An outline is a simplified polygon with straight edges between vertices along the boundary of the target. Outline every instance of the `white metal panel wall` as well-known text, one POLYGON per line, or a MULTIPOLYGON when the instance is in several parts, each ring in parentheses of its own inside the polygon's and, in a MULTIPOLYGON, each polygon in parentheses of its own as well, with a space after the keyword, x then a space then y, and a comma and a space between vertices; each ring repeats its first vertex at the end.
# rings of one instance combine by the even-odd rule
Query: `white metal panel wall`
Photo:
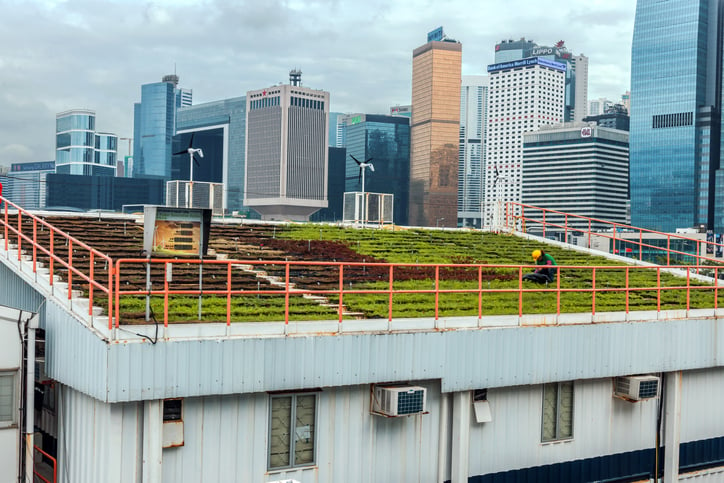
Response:
POLYGON ((59 390, 58 401, 59 436, 58 441, 58 482, 63 483, 132 483, 141 481, 142 447, 140 437, 142 433, 142 412, 139 408, 139 403, 127 403, 107 404, 87 396, 66 386, 57 385, 59 390))
POLYGON ((612 383, 610 378, 574 382, 574 436, 572 440, 554 443, 541 443, 542 405, 542 385, 537 385, 492 389, 487 392, 492 414, 492 422, 478 423, 471 421, 470 440, 470 475, 479 475, 631 451, 654 447, 657 400, 630 403, 612 397, 612 383))
POLYGON ((18 326, 18 318, 26 319, 32 314, 7 307, 0 307, 0 373, 12 376, 13 389, 12 394, 15 398, 11 402, 14 416, 12 422, 4 422, 0 429, 0 483, 7 483, 16 482, 18 477, 18 465, 20 429, 24 427, 24 422, 19 419, 22 394, 21 374, 20 367, 22 359, 21 354, 21 341, 18 326))
POLYGON ((719 367, 710 369, 684 372, 682 380, 681 423, 681 442, 686 442, 724 436, 724 411, 722 411, 722 403, 724 399, 724 368, 719 367))
POLYGON ((428 388, 427 406, 429 414, 397 418, 388 418, 370 415, 370 389, 368 385, 326 389, 319 394, 317 420, 317 465, 310 469, 274 472, 267 475, 268 427, 268 395, 264 393, 249 395, 217 396, 185 399, 183 412, 184 424, 184 446, 165 449, 163 453, 163 481, 177 483, 219 482, 262 482, 287 479, 294 479, 304 483, 352 481, 373 483, 389 481, 420 482, 431 481, 432 475, 437 475, 437 462, 439 419, 439 383, 422 383, 428 388))

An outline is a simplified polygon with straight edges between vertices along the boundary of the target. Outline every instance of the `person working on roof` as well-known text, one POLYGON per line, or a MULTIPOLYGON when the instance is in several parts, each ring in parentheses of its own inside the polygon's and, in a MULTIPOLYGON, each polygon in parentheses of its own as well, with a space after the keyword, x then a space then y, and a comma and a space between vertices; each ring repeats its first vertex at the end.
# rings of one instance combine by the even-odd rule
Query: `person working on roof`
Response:
POLYGON ((556 262, 554 258, 550 255, 541 250, 537 249, 532 252, 532 256, 538 266, 542 266, 532 272, 523 276, 523 280, 527 280, 542 284, 553 282, 555 279, 557 269, 555 268, 556 262))

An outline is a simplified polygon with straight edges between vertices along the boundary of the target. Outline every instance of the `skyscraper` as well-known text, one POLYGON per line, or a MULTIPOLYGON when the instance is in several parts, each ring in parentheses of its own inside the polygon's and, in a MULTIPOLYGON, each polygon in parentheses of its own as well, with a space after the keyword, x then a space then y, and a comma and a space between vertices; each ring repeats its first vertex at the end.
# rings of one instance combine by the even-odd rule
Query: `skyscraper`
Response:
POLYGON ((542 125, 563 123, 564 119, 566 65, 539 57, 534 57, 515 61, 489 65, 487 69, 490 77, 488 101, 485 166, 485 199, 484 226, 496 226, 502 221, 499 217, 503 201, 521 202, 523 133, 537 131, 542 125))
POLYGON ((280 85, 247 92, 246 99, 246 167, 244 197, 244 204, 261 214, 263 219, 308 220, 310 215, 327 205, 329 93, 300 86, 301 72, 295 71, 290 72, 291 85, 280 85))
POLYGON ((62 174, 98 176, 115 176, 118 137, 114 134, 95 131, 96 116, 94 111, 83 109, 75 109, 56 114, 56 172, 62 174))
POLYGON ((722 46, 719 32, 723 27, 721 20, 724 2, 720 0, 672 0, 665 2, 650 0, 639 0, 637 4, 632 49, 630 158, 631 224, 661 231, 703 225, 718 232, 724 231, 724 208, 715 195, 724 189, 724 172, 720 168, 722 91, 722 46))
POLYGON ((133 155, 134 177, 154 178, 166 180, 172 179, 172 139, 176 131, 176 110, 181 107, 192 105, 192 90, 178 88, 179 76, 175 75, 165 75, 160 82, 143 85, 141 89, 141 102, 134 105, 134 150, 133 155))
POLYGON ((402 116, 394 116, 363 114, 346 116, 346 147, 347 153, 345 179, 345 192, 361 191, 360 168, 349 155, 363 162, 370 159, 375 169, 373 172, 368 170, 365 174, 365 192, 394 194, 393 223, 400 225, 408 224, 408 208, 410 161, 410 137, 409 118, 402 116))
POLYGON ((421 226, 457 226, 457 181, 459 138, 462 43, 444 37, 442 29, 438 29, 440 34, 413 51, 410 179, 409 224, 421 226))
POLYGON ((483 173, 485 150, 486 107, 489 81, 488 76, 463 76, 461 91, 460 137, 459 154, 460 161, 458 172, 458 225, 482 227, 482 207, 484 184, 483 173))

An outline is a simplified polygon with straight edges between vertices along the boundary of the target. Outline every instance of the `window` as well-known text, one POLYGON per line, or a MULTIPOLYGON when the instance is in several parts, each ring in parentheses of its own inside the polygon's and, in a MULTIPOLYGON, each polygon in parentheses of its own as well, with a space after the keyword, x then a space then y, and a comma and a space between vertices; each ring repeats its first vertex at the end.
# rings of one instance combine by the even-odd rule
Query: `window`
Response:
POLYGON ((15 401, 16 397, 15 390, 15 373, 0 372, 0 427, 11 425, 15 423, 15 401))
POLYGON ((275 395, 270 398, 269 462, 269 470, 301 466, 307 466, 315 464, 315 442, 317 394, 275 395))
POLYGON ((182 421, 182 399, 167 399, 163 401, 163 422, 174 421, 182 421))
POLYGON ((569 439, 573 437, 573 412, 574 404, 573 381, 567 382, 544 384, 543 389, 542 424, 542 429, 541 440, 544 442, 569 439))

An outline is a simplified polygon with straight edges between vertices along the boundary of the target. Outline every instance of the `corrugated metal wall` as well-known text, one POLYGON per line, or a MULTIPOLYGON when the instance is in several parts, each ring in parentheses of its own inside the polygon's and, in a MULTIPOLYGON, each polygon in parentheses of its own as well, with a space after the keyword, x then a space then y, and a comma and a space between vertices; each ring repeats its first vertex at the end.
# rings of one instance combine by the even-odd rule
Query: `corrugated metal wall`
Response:
POLYGON ((397 418, 386 418, 370 414, 370 386, 325 389, 320 395, 317 417, 317 467, 313 469, 267 473, 268 429, 268 394, 187 398, 184 403, 184 447, 165 449, 163 455, 163 478, 165 482, 188 483, 232 481, 249 483, 288 479, 295 479, 303 483, 322 482, 429 482, 437 473, 437 461, 439 422, 439 383, 427 382, 429 414, 397 418))

